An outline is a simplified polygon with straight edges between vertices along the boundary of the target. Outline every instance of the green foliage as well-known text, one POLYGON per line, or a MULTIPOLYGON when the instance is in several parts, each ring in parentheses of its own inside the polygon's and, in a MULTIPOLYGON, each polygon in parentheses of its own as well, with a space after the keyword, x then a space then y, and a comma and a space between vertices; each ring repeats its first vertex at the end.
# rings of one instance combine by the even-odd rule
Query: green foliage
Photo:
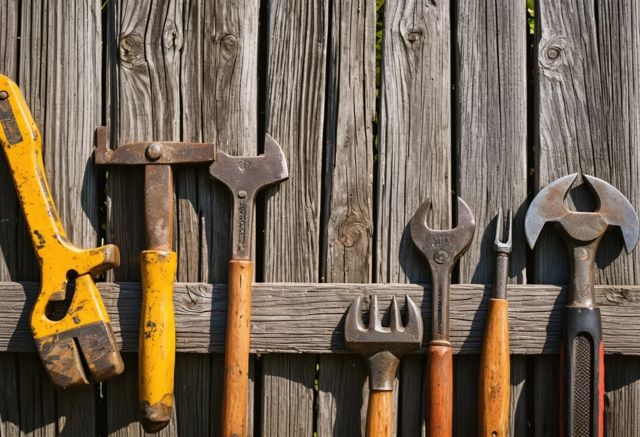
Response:
POLYGON ((526 0, 527 14, 527 19, 529 30, 529 32, 532 36, 535 32, 535 0, 526 0))

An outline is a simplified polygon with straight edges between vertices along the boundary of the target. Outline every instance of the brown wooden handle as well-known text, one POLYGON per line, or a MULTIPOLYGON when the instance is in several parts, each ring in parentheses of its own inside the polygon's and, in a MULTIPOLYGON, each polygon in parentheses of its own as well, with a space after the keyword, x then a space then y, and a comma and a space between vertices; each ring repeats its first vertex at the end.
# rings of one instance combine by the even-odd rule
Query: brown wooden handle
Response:
POLYGON ((228 303, 227 314, 224 379, 222 418, 222 437, 246 437, 246 429, 249 359, 250 332, 251 290, 253 274, 253 266, 251 261, 245 260, 230 260, 229 265, 228 303))
POLYGON ((379 391, 371 390, 369 396, 369 401, 367 415, 367 424, 366 437, 391 437, 393 429, 393 391, 379 391))
POLYGON ((479 386, 479 437, 507 437, 509 428, 510 374, 509 339, 508 314, 508 301, 503 299, 490 299, 482 351, 479 386))
POLYGON ((429 437, 452 437, 452 431, 453 378, 452 351, 451 346, 439 342, 434 344, 430 344, 428 350, 428 409, 427 413, 428 433, 429 437))

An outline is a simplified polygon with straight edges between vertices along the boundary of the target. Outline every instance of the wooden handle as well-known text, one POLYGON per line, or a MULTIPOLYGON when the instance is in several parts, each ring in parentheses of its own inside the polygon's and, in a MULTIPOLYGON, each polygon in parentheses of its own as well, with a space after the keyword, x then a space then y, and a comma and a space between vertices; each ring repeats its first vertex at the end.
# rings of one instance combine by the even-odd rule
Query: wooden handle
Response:
POLYGON ((230 260, 229 266, 228 305, 227 314, 224 379, 222 418, 222 437, 246 437, 246 429, 249 359, 250 333, 251 287, 253 276, 253 266, 251 261, 245 260, 230 260))
POLYGON ((508 301, 503 299, 490 299, 481 358, 479 400, 479 437, 507 437, 509 428, 510 376, 509 336, 508 317, 508 301))
POLYGON ((393 391, 379 391, 371 390, 369 394, 369 401, 367 415, 367 422, 366 437, 391 437, 393 429, 393 391))
POLYGON ((452 431, 453 378, 452 349, 450 345, 444 345, 440 343, 429 345, 428 352, 428 409, 427 413, 428 433, 429 437, 452 437, 452 431))
POLYGON ((142 308, 140 322, 139 345, 139 397, 142 425, 146 432, 156 432, 166 426, 171 419, 173 399, 175 352, 175 323, 173 299, 173 287, 177 264, 177 254, 171 251, 147 250, 142 252, 140 257, 142 278, 142 308))

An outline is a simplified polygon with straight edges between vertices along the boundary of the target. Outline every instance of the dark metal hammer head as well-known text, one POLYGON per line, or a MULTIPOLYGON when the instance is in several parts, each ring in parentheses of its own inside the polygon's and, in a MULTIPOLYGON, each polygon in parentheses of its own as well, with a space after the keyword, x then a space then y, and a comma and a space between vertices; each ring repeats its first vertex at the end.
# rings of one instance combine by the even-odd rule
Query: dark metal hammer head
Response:
POLYGON ((638 240, 640 228, 636 211, 624 195, 615 188, 603 180, 583 174, 585 180, 595 197, 598 205, 595 212, 579 212, 567 210, 564 200, 578 173, 576 173, 555 180, 540 191, 533 200, 527 212, 525 220, 525 232, 528 243, 532 249, 546 222, 554 222, 561 226, 568 236, 577 242, 589 242, 600 238, 609 226, 617 226, 621 230, 627 252, 632 251, 638 240))
POLYGON ((457 201, 457 224, 454 229, 444 230, 431 230, 426 223, 427 215, 431 207, 431 200, 427 199, 418 209, 411 220, 410 225, 411 236, 415 244, 427 260, 432 271, 443 269, 451 270, 456 262, 468 248, 472 242, 475 230, 475 221, 469 206, 458 196, 457 201))
POLYGON ((377 296, 373 295, 370 302, 368 327, 365 327, 362 319, 361 296, 357 297, 348 310, 345 322, 345 343, 348 348, 363 355, 368 360, 370 368, 370 382, 372 390, 392 390, 395 373, 400 357, 404 354, 419 347, 422 343, 423 327, 421 313, 415 304, 408 296, 406 297, 407 321, 403 327, 398 305, 394 296, 392 300, 389 327, 382 327, 377 296))
POLYGON ((252 199, 258 191, 270 185, 286 180, 288 176, 288 169, 286 159, 280 145, 270 136, 266 134, 264 154, 256 157, 231 156, 223 152, 218 152, 216 161, 211 164, 209 169, 211 176, 226 185, 235 197, 241 194, 246 198, 252 199))

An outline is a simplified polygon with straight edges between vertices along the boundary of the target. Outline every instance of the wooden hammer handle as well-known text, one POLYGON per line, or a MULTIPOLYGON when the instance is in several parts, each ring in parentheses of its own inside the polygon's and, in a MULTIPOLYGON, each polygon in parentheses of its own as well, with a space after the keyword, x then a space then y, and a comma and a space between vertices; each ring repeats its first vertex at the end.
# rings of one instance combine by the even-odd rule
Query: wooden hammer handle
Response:
POLYGON ((381 391, 371 390, 369 394, 369 399, 367 415, 367 420, 366 437, 391 437, 393 429, 393 391, 381 391))
POLYGON ((427 413, 428 435, 431 437, 452 437, 452 431, 453 376, 452 351, 451 346, 440 343, 430 344, 428 350, 428 409, 427 413))
POLYGON ((253 276, 253 266, 250 260, 230 260, 229 266, 228 304, 227 315, 224 375, 222 433, 222 437, 246 437, 247 398, 248 387, 251 297, 251 288, 253 276))
POLYGON ((509 424, 510 376, 508 312, 508 301, 504 299, 490 299, 482 351, 479 383, 480 387, 479 400, 479 437, 507 437, 509 424))

